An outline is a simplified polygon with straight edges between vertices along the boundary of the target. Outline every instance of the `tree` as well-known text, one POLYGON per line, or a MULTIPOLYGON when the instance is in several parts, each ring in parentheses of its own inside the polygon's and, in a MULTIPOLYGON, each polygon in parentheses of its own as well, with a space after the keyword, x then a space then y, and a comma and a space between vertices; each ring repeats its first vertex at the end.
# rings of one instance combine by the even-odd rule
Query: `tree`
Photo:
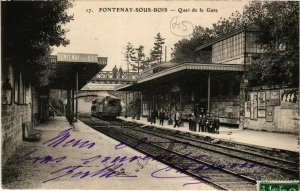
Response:
POLYGON ((250 70, 248 74, 251 83, 257 85, 269 84, 270 85, 279 85, 298 86, 299 82, 299 3, 295 1, 255 1, 246 6, 245 6, 243 14, 236 12, 226 19, 222 18, 216 23, 214 23, 212 29, 204 29, 200 26, 196 27, 191 39, 183 39, 175 44, 172 54, 172 61, 184 63, 185 62, 197 61, 198 58, 209 55, 204 52, 198 51, 201 55, 200 57, 195 51, 196 48, 207 42, 217 38, 234 30, 249 24, 256 24, 259 28, 258 41, 264 49, 264 53, 250 65, 250 70))
POLYGON ((234 12, 234 14, 233 12, 229 18, 220 18, 217 23, 215 23, 213 24, 212 33, 213 38, 217 38, 226 34, 234 30, 242 27, 251 22, 245 18, 242 14, 237 11, 234 12))
POLYGON ((155 38, 154 46, 152 50, 150 52, 150 59, 156 62, 157 63, 161 63, 162 59, 162 54, 163 54, 162 50, 162 46, 165 42, 164 41, 165 39, 161 37, 160 33, 159 32, 155 38))
POLYGON ((291 1, 277 1, 271 2, 265 1, 267 2, 254 2, 248 5, 245 10, 244 17, 250 22, 256 23, 260 27, 259 40, 265 51, 263 55, 253 62, 250 67, 249 78, 252 83, 258 85, 264 84, 275 85, 279 85, 298 86, 299 82, 299 7, 299 3, 291 1))
POLYGON ((132 52, 131 51, 130 59, 136 64, 131 64, 131 67, 132 65, 134 71, 136 71, 137 70, 139 74, 140 69, 144 69, 145 54, 144 53, 144 46, 139 46, 138 48, 134 48, 132 52))
POLYGON ((133 51, 134 51, 133 46, 130 42, 128 42, 125 48, 125 51, 124 55, 126 60, 127 68, 127 72, 129 72, 129 67, 131 64, 131 55, 133 51))
MULTIPOLYGON (((208 41, 212 39, 212 30, 207 28, 204 28, 200 26, 196 26, 194 29, 191 39, 184 39, 180 40, 176 43, 172 49, 173 52, 171 53, 172 59, 171 61, 174 62, 182 63, 189 62, 198 62, 200 57, 205 57, 207 53, 207 52, 204 53, 195 51, 197 47, 198 47, 204 44, 208 41)), ((208 59, 205 59, 204 62, 207 62, 210 57, 208 57, 208 59)), ((210 56, 210 54, 207 55, 210 56)))
POLYGON ((39 87, 48 85, 50 81, 49 80, 53 74, 54 66, 50 64, 49 57, 52 50, 51 46, 57 46, 61 45, 66 46, 69 42, 65 36, 67 31, 61 27, 72 20, 74 16, 69 16, 65 11, 73 5, 66 0, 61 1, 37 2, 5 2, 1 3, 2 19, 2 57, 5 64, 10 63, 23 72, 25 79, 30 80, 35 86, 39 87))

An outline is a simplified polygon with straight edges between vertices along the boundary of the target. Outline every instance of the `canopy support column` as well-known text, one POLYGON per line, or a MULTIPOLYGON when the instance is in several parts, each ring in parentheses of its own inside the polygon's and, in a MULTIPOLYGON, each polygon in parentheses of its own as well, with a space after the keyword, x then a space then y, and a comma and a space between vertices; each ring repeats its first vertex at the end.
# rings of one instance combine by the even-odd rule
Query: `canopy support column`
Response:
POLYGON ((180 86, 179 95, 179 102, 180 114, 181 119, 182 117, 182 89, 180 86))
POLYGON ((78 70, 76 73, 76 115, 75 113, 76 119, 76 123, 78 120, 78 70))
POLYGON ((65 110, 66 114, 66 117, 70 123, 69 118, 70 120, 71 110, 71 105, 70 98, 71 100, 70 96, 71 98, 71 93, 69 89, 67 91, 67 99, 66 112, 65 110))
POLYGON ((144 93, 140 92, 140 109, 139 113, 140 111, 139 115, 142 116, 143 114, 143 94, 144 93))
POLYGON ((210 109, 211 103, 211 98, 210 95, 211 97, 210 93, 211 89, 210 91, 211 87, 210 88, 211 84, 211 75, 209 71, 208 76, 208 86, 207 91, 208 89, 207 94, 207 112, 210 113, 211 107, 210 109))
POLYGON ((72 100, 71 98, 72 101, 71 106, 72 104, 71 109, 72 107, 71 112, 71 122, 73 122, 74 118, 74 104, 75 94, 74 96, 75 92, 74 89, 71 90, 72 94, 72 100))
POLYGON ((125 102, 126 102, 125 105, 126 103, 125 110, 125 118, 127 118, 127 107, 128 109, 127 102, 127 91, 125 91, 125 97, 126 95, 125 102))

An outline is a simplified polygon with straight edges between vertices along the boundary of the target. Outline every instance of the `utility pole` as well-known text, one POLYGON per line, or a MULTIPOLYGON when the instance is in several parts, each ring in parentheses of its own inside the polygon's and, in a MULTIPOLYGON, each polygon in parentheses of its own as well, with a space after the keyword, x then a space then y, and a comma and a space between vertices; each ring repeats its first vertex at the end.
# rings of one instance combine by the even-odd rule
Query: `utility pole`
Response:
POLYGON ((167 46, 165 46, 165 62, 167 62, 167 46))

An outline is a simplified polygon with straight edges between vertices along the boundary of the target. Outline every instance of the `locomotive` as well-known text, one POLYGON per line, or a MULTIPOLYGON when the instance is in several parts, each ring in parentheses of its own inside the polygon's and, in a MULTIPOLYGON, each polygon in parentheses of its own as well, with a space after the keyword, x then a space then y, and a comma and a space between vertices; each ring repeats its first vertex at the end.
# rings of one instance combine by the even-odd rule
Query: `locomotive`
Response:
POLYGON ((98 98, 93 101, 92 100, 91 113, 94 116, 104 118, 116 118, 116 117, 121 115, 122 109, 121 105, 121 101, 120 99, 109 96, 104 97, 106 98, 98 98))

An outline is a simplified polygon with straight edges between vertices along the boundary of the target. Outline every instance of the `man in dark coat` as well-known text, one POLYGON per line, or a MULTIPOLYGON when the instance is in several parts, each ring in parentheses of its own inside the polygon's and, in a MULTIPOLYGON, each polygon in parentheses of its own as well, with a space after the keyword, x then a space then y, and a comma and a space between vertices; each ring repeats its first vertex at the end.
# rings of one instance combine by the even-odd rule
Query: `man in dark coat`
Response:
POLYGON ((165 116, 165 111, 161 108, 160 112, 159 113, 160 125, 162 125, 162 127, 164 122, 165 116))
POLYGON ((194 124, 195 118, 194 113, 191 109, 191 111, 188 117, 189 123, 189 130, 194 131, 194 124))
POLYGON ((205 122, 206 120, 205 125, 205 132, 210 132, 211 126, 210 128, 211 124, 211 118, 209 113, 206 115, 205 122))
POLYGON ((117 78, 118 69, 117 69, 116 65, 115 65, 112 71, 113 73, 113 78, 117 78))
POLYGON ((119 75, 120 80, 121 79, 123 74, 123 71, 121 67, 120 66, 118 71, 119 75))
POLYGON ((156 123, 157 111, 156 110, 152 110, 151 115, 151 124, 154 123, 155 124, 156 123))
POLYGON ((214 119, 214 130, 216 134, 219 134, 220 121, 218 116, 215 116, 214 119))

